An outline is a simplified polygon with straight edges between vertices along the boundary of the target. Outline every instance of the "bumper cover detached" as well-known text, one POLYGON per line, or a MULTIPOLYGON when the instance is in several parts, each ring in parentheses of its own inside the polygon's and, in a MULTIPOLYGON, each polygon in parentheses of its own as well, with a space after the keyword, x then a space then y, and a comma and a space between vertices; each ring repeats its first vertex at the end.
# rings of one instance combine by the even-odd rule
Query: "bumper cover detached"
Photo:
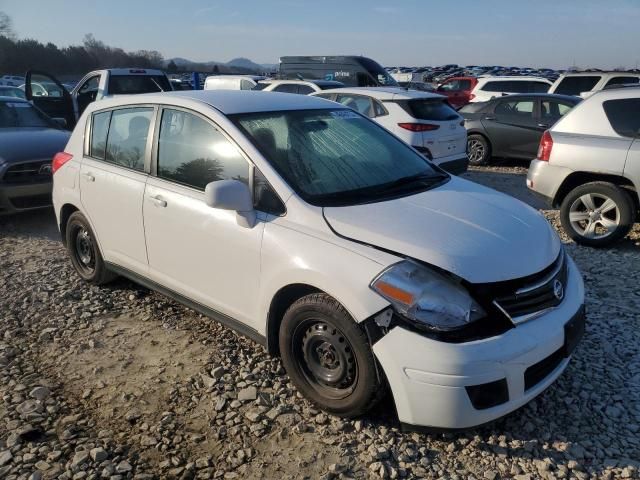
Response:
POLYGON ((568 258, 568 280, 563 303, 532 320, 518 325, 503 334, 485 339, 456 344, 440 342, 400 327, 395 327, 372 347, 390 384, 400 421, 407 426, 447 428, 468 428, 492 421, 517 409, 530 401, 552 384, 567 367, 571 354, 579 342, 584 330, 584 288, 582 279, 573 261, 568 258))

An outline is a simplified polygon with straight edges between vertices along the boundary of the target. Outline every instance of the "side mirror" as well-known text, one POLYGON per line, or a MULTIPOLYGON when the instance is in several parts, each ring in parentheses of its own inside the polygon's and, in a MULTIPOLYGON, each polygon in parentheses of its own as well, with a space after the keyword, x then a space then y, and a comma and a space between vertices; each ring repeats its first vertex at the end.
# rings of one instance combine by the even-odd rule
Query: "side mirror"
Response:
POLYGON ((205 202, 209 207, 226 210, 232 210, 237 212, 237 220, 240 225, 251 229, 255 225, 256 219, 256 213, 253 206, 253 201, 251 193, 247 185, 237 180, 220 180, 208 183, 205 188, 205 202))

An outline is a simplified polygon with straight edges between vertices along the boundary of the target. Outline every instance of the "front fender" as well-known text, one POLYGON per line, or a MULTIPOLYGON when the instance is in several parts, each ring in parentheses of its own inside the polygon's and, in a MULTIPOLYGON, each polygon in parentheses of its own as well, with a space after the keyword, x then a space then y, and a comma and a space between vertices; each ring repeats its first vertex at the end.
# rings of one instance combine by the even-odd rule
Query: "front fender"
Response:
POLYGON ((375 260, 369 256, 364 256, 342 244, 348 241, 334 237, 335 241, 314 236, 272 223, 265 229, 263 237, 259 310, 261 318, 257 325, 259 330, 266 335, 267 317, 272 300, 281 289, 291 284, 305 284, 329 294, 344 306, 356 322, 361 322, 388 306, 388 302, 370 289, 369 284, 382 270, 399 259, 391 255, 380 252, 380 260, 375 260))

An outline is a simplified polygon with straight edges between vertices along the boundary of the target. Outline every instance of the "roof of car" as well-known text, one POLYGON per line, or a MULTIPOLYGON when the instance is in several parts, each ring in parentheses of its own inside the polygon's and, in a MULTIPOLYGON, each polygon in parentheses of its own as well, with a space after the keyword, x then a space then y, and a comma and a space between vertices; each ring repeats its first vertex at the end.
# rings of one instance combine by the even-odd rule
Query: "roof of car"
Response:
POLYGON ((212 106, 226 115, 242 113, 294 110, 325 109, 332 109, 341 108, 334 103, 320 98, 303 95, 285 93, 244 90, 187 90, 179 91, 118 96, 91 104, 94 109, 112 108, 129 105, 140 104, 169 104, 173 98, 177 106, 189 103, 198 103, 212 106))
POLYGON ((325 90, 321 92, 317 92, 310 95, 312 96, 320 94, 335 93, 346 94, 355 94, 366 95, 381 100, 404 100, 430 98, 446 98, 441 95, 433 93, 408 89, 400 87, 355 87, 351 88, 347 87, 346 88, 332 89, 325 90))
POLYGON ((508 76, 506 75, 502 76, 482 75, 476 78, 480 81, 537 81, 541 81, 546 82, 552 84, 549 80, 543 77, 537 76, 508 76))
POLYGON ((613 75, 618 76, 623 76, 636 77, 640 76, 640 73, 635 72, 619 71, 582 71, 578 72, 567 72, 562 74, 561 77, 582 76, 600 76, 604 75, 613 76, 613 75))

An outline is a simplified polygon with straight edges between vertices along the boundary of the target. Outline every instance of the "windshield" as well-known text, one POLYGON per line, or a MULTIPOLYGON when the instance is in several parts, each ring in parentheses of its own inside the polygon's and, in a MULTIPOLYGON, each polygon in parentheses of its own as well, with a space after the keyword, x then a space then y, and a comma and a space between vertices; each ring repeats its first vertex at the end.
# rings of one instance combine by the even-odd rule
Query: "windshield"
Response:
POLYGON ((368 58, 364 57, 360 57, 358 59, 363 67, 370 73, 380 86, 398 86, 398 84, 394 78, 390 76, 390 74, 376 62, 368 58))
POLYGON ((171 86, 166 76, 162 75, 111 75, 109 79, 109 93, 114 95, 119 94, 137 94, 159 92, 172 90, 171 86))
POLYGON ((236 115, 231 117, 263 155, 296 192, 309 203, 320 206, 337 205, 348 205, 377 201, 423 191, 445 180, 449 176, 435 168, 423 157, 381 127, 350 109, 335 109, 252 113, 236 115))
POLYGON ((31 127, 60 128, 42 112, 27 102, 0 101, 0 128, 31 127))

